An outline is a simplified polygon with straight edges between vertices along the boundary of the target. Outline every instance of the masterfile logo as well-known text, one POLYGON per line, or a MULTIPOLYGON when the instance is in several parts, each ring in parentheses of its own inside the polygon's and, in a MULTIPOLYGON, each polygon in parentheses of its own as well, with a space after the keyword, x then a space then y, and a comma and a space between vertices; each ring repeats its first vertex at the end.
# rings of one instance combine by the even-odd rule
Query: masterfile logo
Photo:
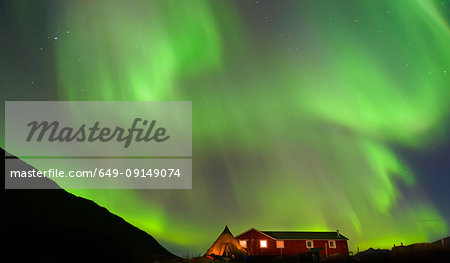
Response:
POLYGON ((44 137, 50 142, 58 141, 61 142, 70 142, 72 141, 83 142, 87 141, 92 142, 98 141, 103 142, 108 142, 115 139, 119 142, 124 142, 124 147, 128 148, 133 139, 137 142, 149 142, 153 140, 156 142, 163 142, 170 138, 170 136, 166 134, 166 129, 163 127, 159 127, 155 129, 156 120, 152 120, 148 126, 149 121, 139 118, 135 118, 130 128, 127 129, 117 126, 115 128, 101 127, 98 121, 88 128, 86 124, 82 124, 78 129, 71 127, 60 127, 60 124, 57 120, 50 123, 46 121, 39 122, 33 121, 26 125, 31 127, 28 135, 25 141, 30 142, 34 136, 36 141, 41 142, 44 137), (138 125, 141 121, 144 128, 139 128, 138 125))

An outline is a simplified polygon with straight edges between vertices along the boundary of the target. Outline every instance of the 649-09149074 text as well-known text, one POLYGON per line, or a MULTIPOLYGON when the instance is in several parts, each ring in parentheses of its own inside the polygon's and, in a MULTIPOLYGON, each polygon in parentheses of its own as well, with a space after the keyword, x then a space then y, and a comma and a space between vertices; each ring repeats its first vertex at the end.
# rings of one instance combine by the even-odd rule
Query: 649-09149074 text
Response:
POLYGON ((10 170, 10 178, 29 178, 36 177, 59 178, 75 177, 80 178, 86 177, 89 178, 115 178, 119 176, 129 177, 152 178, 158 178, 156 177, 164 178, 168 178, 175 177, 180 178, 182 174, 181 168, 151 168, 147 169, 143 168, 139 169, 135 168, 136 169, 129 168, 125 169, 107 168, 97 168, 85 170, 73 170, 65 171, 64 169, 53 168, 41 171, 35 169, 29 170, 10 170))

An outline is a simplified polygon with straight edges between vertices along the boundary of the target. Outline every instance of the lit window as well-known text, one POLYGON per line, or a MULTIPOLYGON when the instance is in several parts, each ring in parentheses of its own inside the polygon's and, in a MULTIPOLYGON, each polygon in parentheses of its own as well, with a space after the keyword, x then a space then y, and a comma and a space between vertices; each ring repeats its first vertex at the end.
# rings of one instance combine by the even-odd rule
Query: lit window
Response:
POLYGON ((239 244, 242 246, 240 247, 247 248, 247 241, 245 240, 239 240, 239 244))
POLYGON ((260 240, 260 247, 263 248, 267 248, 267 241, 265 240, 260 240))
POLYGON ((279 248, 284 248, 284 241, 276 241, 276 247, 279 248))
POLYGON ((329 240, 328 243, 330 248, 336 248, 336 244, 334 240, 329 240))
POLYGON ((313 241, 311 240, 306 240, 306 247, 309 248, 313 248, 313 241))

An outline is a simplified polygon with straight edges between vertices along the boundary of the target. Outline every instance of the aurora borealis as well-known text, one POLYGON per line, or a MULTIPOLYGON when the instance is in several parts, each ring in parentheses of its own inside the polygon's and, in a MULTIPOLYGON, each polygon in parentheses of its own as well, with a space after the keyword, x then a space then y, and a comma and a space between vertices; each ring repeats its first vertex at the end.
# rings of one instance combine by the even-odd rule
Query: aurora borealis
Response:
POLYGON ((3 100, 192 101, 193 131, 193 190, 70 190, 75 194, 92 200, 152 235, 166 247, 178 255, 204 253, 227 223, 235 235, 251 227, 265 230, 339 230, 350 239, 350 250, 384 247, 390 248, 394 244, 433 241, 449 234, 450 118, 450 11, 450 1, 341 1, 55 1, 40 3, 21 1, 0 2, 0 82, 3 100))

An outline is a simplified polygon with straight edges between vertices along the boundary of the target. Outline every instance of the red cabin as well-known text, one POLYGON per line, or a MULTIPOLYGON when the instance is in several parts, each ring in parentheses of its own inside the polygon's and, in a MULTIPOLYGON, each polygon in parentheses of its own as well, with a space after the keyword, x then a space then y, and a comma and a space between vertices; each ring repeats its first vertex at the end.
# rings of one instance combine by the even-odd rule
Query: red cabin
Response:
POLYGON ((262 231, 252 228, 247 231, 238 235, 235 237, 239 242, 241 246, 247 250, 248 255, 297 255, 311 251, 317 252, 320 256, 326 256, 334 254, 349 255, 348 249, 347 238, 339 233, 339 231, 333 232, 311 232, 289 231, 262 231))

